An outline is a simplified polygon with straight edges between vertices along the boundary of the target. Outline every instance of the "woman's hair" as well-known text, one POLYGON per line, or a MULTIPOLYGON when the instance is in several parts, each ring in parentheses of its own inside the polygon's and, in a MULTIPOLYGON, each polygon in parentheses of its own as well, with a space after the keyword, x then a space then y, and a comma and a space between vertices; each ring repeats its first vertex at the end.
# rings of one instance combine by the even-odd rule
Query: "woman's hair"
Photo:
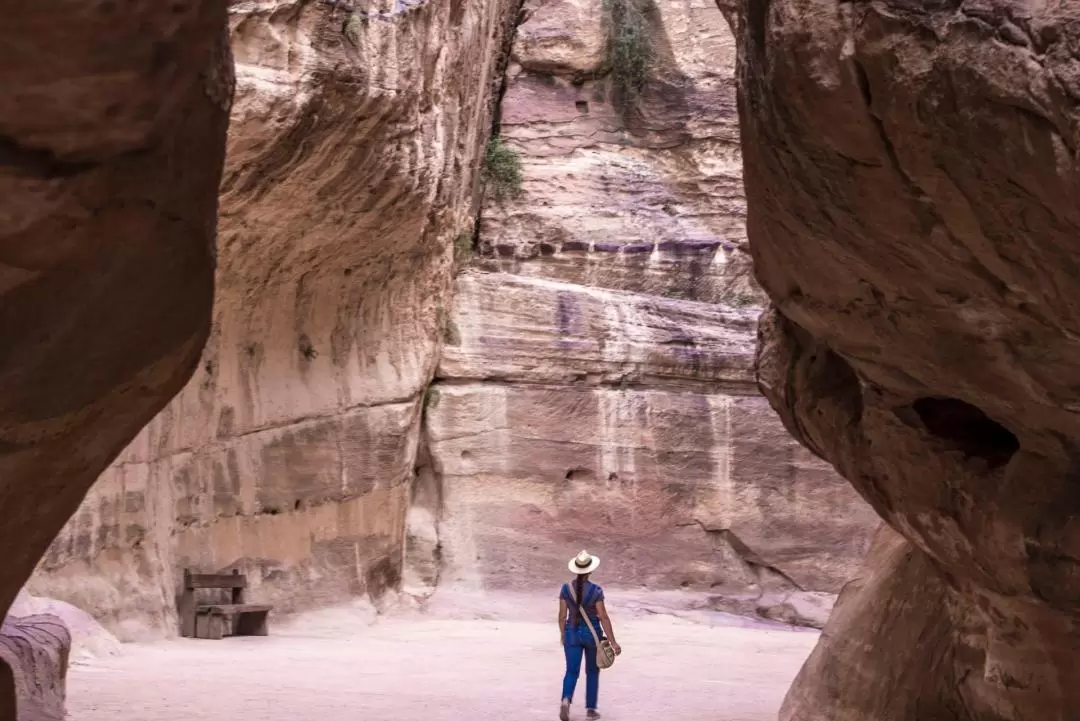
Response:
POLYGON ((584 609, 584 585, 588 574, 577 574, 574 583, 575 592, 578 603, 577 604, 578 608, 573 609, 572 619, 573 618, 572 624, 575 629, 581 616, 580 609, 584 609))

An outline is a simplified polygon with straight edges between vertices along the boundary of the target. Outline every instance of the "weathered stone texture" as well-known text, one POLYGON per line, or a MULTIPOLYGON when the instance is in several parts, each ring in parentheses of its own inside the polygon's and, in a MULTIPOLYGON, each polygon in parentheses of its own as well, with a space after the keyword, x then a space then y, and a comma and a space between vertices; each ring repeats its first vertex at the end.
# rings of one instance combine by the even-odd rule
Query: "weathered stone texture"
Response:
POLYGON ((856 719, 1073 720, 1080 705, 1080 550, 1077 546, 1077 451, 1080 432, 1076 257, 1080 212, 1077 179, 1080 6, 1074 3, 986 2, 911 3, 897 0, 869 3, 775 0, 741 7, 739 84, 751 245, 757 276, 777 307, 762 327, 761 385, 790 430, 840 471, 911 546, 899 556, 871 559, 871 582, 825 644, 791 692, 784 720, 856 719), (862 656, 889 623, 896 661, 862 656), (866 662, 871 683, 860 686, 827 669, 855 668, 866 662))
POLYGON ((419 431, 421 394, 437 363, 439 308, 449 294, 452 238, 474 221, 474 171, 490 126, 490 82, 511 6, 509 0, 409 4, 404 10, 366 19, 338 4, 268 0, 233 4, 229 22, 238 78, 221 199, 214 327, 194 379, 112 466, 49 553, 32 587, 39 594, 67 599, 105 619, 110 627, 128 638, 172 628, 176 573, 187 564, 207 571, 240 566, 252 579, 252 598, 270 600, 284 612, 368 592, 377 594, 400 577, 404 514, 419 431))
POLYGON ((15 692, 15 712, 7 700, 0 707, 0 718, 21 721, 62 721, 66 718, 65 707, 66 676, 71 645, 71 635, 60 618, 49 614, 39 614, 24 617, 8 616, 0 626, 0 659, 11 669, 15 692))
POLYGON ((526 20, 519 26, 500 114, 502 140, 521 154, 524 177, 522 194, 518 199, 486 202, 481 228, 481 250, 489 268, 575 283, 704 301, 751 305, 759 294, 751 279, 745 232, 745 213, 734 84, 735 41, 723 16, 707 3, 661 0, 637 3, 646 9, 645 26, 653 56, 648 87, 631 109, 617 103, 607 55, 609 22, 603 0, 526 1, 526 20))
MULTIPOLYGON (((189 379, 210 327, 216 203, 233 85, 224 0, 177 0, 171 4, 137 3, 122 9, 113 3, 6 3, 0 24, 0 619, 63 524, 68 520, 95 479, 137 432, 189 379)), ((23 692, 30 686, 33 712, 23 708, 22 718, 59 718, 62 715, 62 665, 33 655, 59 653, 58 647, 32 649, 38 626, 26 630, 27 637, 4 636, 0 655, 0 715, 14 719, 14 680, 23 692)), ((24 633, 14 621, 3 632, 24 633)))
POLYGON ((432 469, 441 485, 436 519, 429 512, 411 520, 410 532, 436 535, 443 568, 438 582, 459 586, 529 589, 550 587, 566 575, 565 560, 580 544, 608 559, 601 576, 606 584, 703 592, 713 607, 814 625, 823 623, 834 595, 857 568, 875 525, 872 512, 844 481, 790 437, 751 381, 755 334, 755 312, 499 274, 467 273, 460 276, 451 321, 458 336, 444 351, 437 382, 427 394, 425 428, 432 469))
POLYGON ((502 142, 520 156, 524 183, 517 196, 488 194, 479 226, 477 272, 458 276, 455 302, 443 324, 444 346, 437 379, 425 402, 426 459, 418 465, 422 499, 413 505, 408 520, 411 582, 548 589, 565 575, 565 559, 584 546, 608 558, 601 575, 608 584, 687 589, 689 602, 818 626, 823 623, 838 590, 857 568, 876 522, 867 505, 826 465, 792 441, 754 385, 751 370, 760 292, 749 277, 734 86, 735 40, 722 14, 709 3, 666 0, 639 3, 653 59, 642 95, 628 104, 615 92, 609 53, 610 20, 602 0, 527 0, 513 50, 499 119, 502 142))

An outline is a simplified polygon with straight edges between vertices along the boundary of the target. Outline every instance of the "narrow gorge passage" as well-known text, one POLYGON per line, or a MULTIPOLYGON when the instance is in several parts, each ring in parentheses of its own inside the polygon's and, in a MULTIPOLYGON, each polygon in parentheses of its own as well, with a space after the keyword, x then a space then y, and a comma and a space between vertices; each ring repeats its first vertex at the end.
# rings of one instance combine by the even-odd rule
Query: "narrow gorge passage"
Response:
POLYGON ((230 3, 227 27, 237 75, 218 204, 214 306, 205 347, 184 388, 113 460, 40 560, 0 637, 0 654, 16 668, 22 717, 59 719, 66 701, 75 719, 163 720, 205 702, 205 716, 356 717, 458 718, 501 711, 538 719, 555 714, 561 657, 550 620, 568 556, 585 546, 607 559, 600 575, 628 652, 604 683, 610 718, 771 719, 846 583, 855 575, 880 521, 870 507, 830 466, 794 441, 758 389, 754 375, 758 319, 766 305, 749 254, 735 83, 737 38, 719 8, 706 0, 270 0, 230 3), (244 576, 248 602, 272 607, 269 637, 197 642, 176 639, 179 588, 188 571, 244 576), (359 600, 385 609, 375 625, 359 624, 346 610, 359 600), (64 697, 65 652, 75 658, 64 697), (73 638, 43 632, 66 622, 73 638))

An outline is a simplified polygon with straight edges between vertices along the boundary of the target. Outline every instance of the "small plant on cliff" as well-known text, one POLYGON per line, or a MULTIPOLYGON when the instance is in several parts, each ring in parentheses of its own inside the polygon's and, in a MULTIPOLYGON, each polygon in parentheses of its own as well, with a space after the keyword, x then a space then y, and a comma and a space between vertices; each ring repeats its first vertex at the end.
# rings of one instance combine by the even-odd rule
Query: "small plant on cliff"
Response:
POLYGON ((459 268, 468 264, 472 257, 473 253, 473 235, 471 231, 466 230, 458 234, 454 239, 454 262, 459 268))
POLYGON ((740 308, 753 306, 758 304, 758 300, 753 295, 746 293, 739 293, 732 296, 729 302, 732 306, 740 308))
POLYGON ((446 345, 455 346, 459 346, 461 341, 460 332, 453 318, 448 314, 443 318, 442 331, 443 340, 446 345))
POLYGON ((482 174, 486 183, 496 200, 501 201, 507 198, 516 197, 521 193, 523 178, 520 156, 514 149, 508 146, 497 136, 493 136, 488 142, 483 161, 482 174))
POLYGON ((350 43, 355 47, 359 47, 359 42, 363 26, 363 20, 361 16, 355 12, 348 13, 348 15, 342 27, 343 34, 350 43))
POLYGON ((631 107, 646 86, 650 66, 654 55, 646 16, 642 8, 642 0, 604 0, 604 8, 608 27, 609 39, 608 59, 615 87, 616 101, 624 108, 631 107))
POLYGON ((424 409, 436 409, 441 398, 439 391, 433 386, 429 385, 425 391, 424 398, 424 409))

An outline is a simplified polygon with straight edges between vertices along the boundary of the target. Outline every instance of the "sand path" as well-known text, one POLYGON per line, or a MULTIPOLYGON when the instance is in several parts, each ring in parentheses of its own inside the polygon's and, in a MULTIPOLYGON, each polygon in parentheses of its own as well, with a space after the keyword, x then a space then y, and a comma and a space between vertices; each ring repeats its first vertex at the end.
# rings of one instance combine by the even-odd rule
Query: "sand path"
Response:
MULTIPOLYGON (((275 627, 268 638, 230 638, 219 642, 187 640, 127 646, 123 655, 74 666, 69 673, 68 696, 71 721, 233 721, 246 718, 267 721, 456 721, 503 718, 519 721, 550 721, 556 717, 563 663, 554 622, 434 617, 413 613, 359 622, 357 614, 338 610, 275 627)), ((616 630, 625 651, 614 668, 601 674, 601 710, 608 721, 774 721, 784 692, 816 640, 815 632, 709 623, 637 612, 621 619, 616 630)), ((583 679, 573 717, 583 718, 583 679)))

